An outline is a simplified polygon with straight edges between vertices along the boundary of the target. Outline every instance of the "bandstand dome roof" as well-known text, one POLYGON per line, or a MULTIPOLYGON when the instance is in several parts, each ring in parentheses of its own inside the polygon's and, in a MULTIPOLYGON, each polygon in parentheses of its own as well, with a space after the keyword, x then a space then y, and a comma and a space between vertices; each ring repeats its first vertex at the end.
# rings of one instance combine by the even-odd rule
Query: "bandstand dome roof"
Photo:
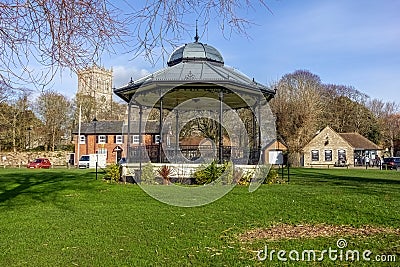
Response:
POLYGON ((152 106, 153 99, 159 98, 162 90, 166 89, 169 93, 163 96, 163 108, 172 109, 176 106, 188 100, 200 97, 207 97, 218 99, 218 92, 224 90, 224 103, 234 108, 240 108, 249 106, 249 102, 252 106, 257 102, 260 95, 264 95, 267 101, 274 97, 275 91, 263 84, 259 83, 233 68, 225 65, 221 54, 217 49, 210 45, 204 44, 198 41, 198 37, 196 34, 195 42, 186 44, 179 47, 172 52, 167 62, 168 66, 149 75, 134 81, 132 80, 127 84, 119 88, 114 89, 114 93, 127 102, 133 100, 137 104, 145 106, 152 106))
POLYGON ((194 61, 206 61, 224 64, 224 61, 222 56, 218 50, 212 46, 197 41, 197 38, 195 42, 183 45, 174 50, 170 56, 167 63, 168 66, 172 66, 177 64, 181 62, 194 61))

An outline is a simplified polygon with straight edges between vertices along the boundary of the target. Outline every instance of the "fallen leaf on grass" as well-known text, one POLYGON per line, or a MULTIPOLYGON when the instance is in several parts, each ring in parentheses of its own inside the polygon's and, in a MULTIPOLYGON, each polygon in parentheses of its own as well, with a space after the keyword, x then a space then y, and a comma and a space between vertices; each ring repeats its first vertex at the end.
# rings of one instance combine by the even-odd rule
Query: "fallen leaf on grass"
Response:
POLYGON ((273 240, 307 238, 327 237, 338 236, 366 236, 380 234, 395 234, 400 235, 400 229, 366 226, 358 228, 350 226, 328 225, 324 224, 312 225, 296 225, 281 224, 268 228, 259 228, 251 230, 239 236, 239 240, 243 242, 249 242, 260 239, 273 240))

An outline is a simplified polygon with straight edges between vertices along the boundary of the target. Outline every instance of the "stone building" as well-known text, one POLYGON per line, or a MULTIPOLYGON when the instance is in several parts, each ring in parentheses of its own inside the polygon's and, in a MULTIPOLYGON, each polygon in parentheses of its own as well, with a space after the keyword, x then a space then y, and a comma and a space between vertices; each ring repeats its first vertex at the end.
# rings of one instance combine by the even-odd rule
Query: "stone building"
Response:
POLYGON ((338 133, 328 126, 327 126, 314 137, 303 149, 303 164, 305 167, 322 166, 355 166, 364 164, 363 160, 366 156, 373 161, 379 156, 379 152, 381 149, 375 144, 363 136, 357 133, 338 133))

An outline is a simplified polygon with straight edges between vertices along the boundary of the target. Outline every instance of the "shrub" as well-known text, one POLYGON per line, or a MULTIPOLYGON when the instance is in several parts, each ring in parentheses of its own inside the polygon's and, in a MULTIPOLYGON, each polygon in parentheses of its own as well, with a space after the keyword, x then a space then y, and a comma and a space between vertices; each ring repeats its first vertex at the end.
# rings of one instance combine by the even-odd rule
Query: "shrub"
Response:
POLYGON ((200 166, 198 170, 194 173, 194 177, 197 184, 207 184, 212 182, 221 177, 224 172, 226 168, 226 165, 218 165, 215 160, 209 164, 205 166, 204 165, 200 166))
POLYGON ((230 161, 224 163, 224 170, 222 175, 222 179, 221 180, 223 184, 227 184, 229 185, 234 183, 235 182, 234 175, 235 169, 233 163, 230 161))
POLYGON ((239 182, 237 182, 238 185, 247 186, 249 185, 254 175, 258 181, 264 180, 263 181, 264 185, 265 184, 284 183, 284 180, 280 178, 277 170, 272 168, 269 169, 267 166, 259 166, 259 168, 254 172, 255 171, 250 171, 244 172, 242 169, 238 168, 236 169, 234 175, 234 179, 239 182))
POLYGON ((266 184, 284 183, 284 181, 283 179, 279 177, 278 171, 276 169, 270 168, 266 166, 260 166, 258 170, 257 171, 257 178, 260 179, 264 179, 263 183, 266 184))
POLYGON ((268 167, 263 165, 258 167, 256 171, 245 171, 240 168, 234 168, 233 163, 231 162, 224 163, 223 165, 219 165, 214 161, 208 165, 204 165, 200 166, 198 170, 194 173, 194 177, 197 184, 207 184, 212 182, 216 180, 221 177, 221 184, 228 184, 237 183, 238 185, 247 186, 249 185, 253 177, 261 182, 262 179, 264 184, 284 183, 284 180, 280 178, 277 170, 268 167))
POLYGON ((237 172, 236 176, 239 178, 237 183, 238 185, 247 186, 249 185, 252 178, 254 174, 254 172, 253 171, 249 171, 245 172, 244 171, 243 169, 238 169, 237 172))
POLYGON ((121 174, 120 170, 120 166, 116 164, 111 164, 106 167, 105 172, 104 179, 110 180, 113 181, 113 180, 117 182, 120 180, 121 174))
POLYGON ((244 172, 242 168, 237 167, 234 169, 233 176, 233 182, 239 184, 244 172))
POLYGON ((277 170, 271 168, 268 173, 266 179, 264 181, 265 184, 270 184, 277 183, 279 178, 279 176, 277 170))
POLYGON ((165 165, 162 166, 162 167, 157 170, 158 174, 163 178, 163 183, 168 185, 169 183, 170 185, 170 177, 174 172, 173 168, 165 165))
POLYGON ((150 163, 152 162, 148 162, 142 169, 142 172, 140 176, 141 181, 140 182, 144 184, 157 184, 155 177, 154 168, 154 166, 150 163))

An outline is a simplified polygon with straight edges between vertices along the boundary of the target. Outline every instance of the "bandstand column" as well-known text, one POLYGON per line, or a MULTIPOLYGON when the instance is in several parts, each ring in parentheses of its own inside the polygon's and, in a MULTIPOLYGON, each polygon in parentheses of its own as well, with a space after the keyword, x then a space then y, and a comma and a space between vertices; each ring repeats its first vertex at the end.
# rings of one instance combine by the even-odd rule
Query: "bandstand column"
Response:
POLYGON ((163 118, 163 99, 161 96, 160 101, 160 106, 159 113, 160 111, 159 122, 159 136, 158 153, 158 162, 161 163, 162 163, 162 143, 163 139, 162 136, 163 118))
POLYGON ((179 142, 179 124, 178 126, 179 120, 179 112, 177 108, 176 112, 175 117, 176 128, 175 126, 175 153, 174 158, 178 159, 179 142))
POLYGON ((218 128, 219 136, 219 160, 219 164, 222 164, 223 162, 223 135, 222 131, 223 115, 223 91, 221 90, 219 94, 220 107, 219 108, 219 130, 218 128))
POLYGON ((130 101, 128 105, 128 116, 127 133, 127 139, 128 139, 126 143, 127 143, 126 152, 127 153, 126 156, 128 162, 131 161, 132 161, 131 156, 130 138, 131 132, 131 117, 132 101, 130 101))
POLYGON ((139 157, 139 166, 140 172, 141 174, 142 164, 142 139, 143 141, 142 134, 142 125, 143 109, 142 105, 139 105, 139 130, 138 128, 139 134, 139 149, 138 153, 139 157))
POLYGON ((261 137, 261 106, 261 100, 259 97, 258 104, 258 120, 258 129, 257 127, 258 133, 258 160, 260 160, 261 154, 261 146, 262 142, 261 137))
POLYGON ((252 159, 251 160, 251 164, 254 164, 254 162, 257 156, 257 146, 258 148, 257 141, 257 133, 256 114, 257 103, 256 103, 253 108, 254 112, 252 112, 252 120, 253 126, 252 124, 253 136, 253 147, 251 155, 252 159))

